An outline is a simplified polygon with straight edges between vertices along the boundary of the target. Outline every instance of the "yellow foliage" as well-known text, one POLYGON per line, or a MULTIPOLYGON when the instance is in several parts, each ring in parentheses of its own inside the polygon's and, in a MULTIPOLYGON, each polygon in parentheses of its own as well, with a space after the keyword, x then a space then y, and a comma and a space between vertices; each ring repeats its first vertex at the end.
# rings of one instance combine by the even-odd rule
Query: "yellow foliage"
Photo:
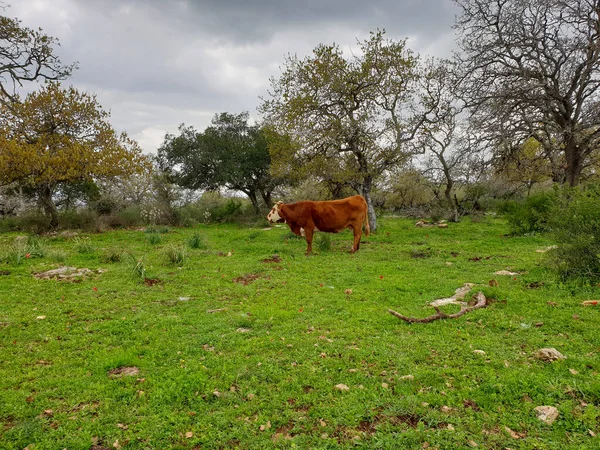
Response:
POLYGON ((78 92, 75 88, 62 89, 59 83, 47 83, 41 90, 28 95, 24 102, 0 107, 0 183, 18 182, 34 186, 133 174, 149 170, 151 166, 149 159, 141 153, 139 145, 125 134, 117 135, 108 121, 109 113, 103 110, 93 95, 78 92))

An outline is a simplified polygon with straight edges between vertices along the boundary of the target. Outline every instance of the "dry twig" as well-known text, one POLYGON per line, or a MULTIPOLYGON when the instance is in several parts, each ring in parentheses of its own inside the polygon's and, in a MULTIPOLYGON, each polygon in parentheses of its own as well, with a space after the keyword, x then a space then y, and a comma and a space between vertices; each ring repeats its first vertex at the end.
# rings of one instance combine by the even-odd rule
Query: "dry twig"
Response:
POLYGON ((388 308, 389 313, 409 323, 428 323, 436 320, 457 318, 467 313, 477 309, 485 308, 488 304, 485 296, 481 291, 476 295, 477 301, 475 305, 471 306, 461 305, 461 309, 459 312, 452 314, 447 314, 440 310, 439 306, 432 306, 436 310, 436 314, 423 318, 408 317, 388 308))

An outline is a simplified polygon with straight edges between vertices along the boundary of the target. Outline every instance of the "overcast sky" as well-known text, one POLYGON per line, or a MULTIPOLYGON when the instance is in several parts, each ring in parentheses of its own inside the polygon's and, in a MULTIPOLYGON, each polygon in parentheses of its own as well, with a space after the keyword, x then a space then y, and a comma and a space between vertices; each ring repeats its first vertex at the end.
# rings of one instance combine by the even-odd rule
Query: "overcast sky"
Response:
POLYGON ((207 126, 215 113, 248 111, 252 117, 257 117, 256 109, 269 87, 269 76, 278 77, 286 54, 308 55, 319 43, 336 44, 348 49, 377 29, 385 29, 389 38, 408 39, 408 47, 421 55, 449 56, 455 39, 452 28, 457 9, 451 0, 121 0, 8 0, 9 7, 2 14, 20 19, 25 27, 38 28, 60 40, 58 52, 63 63, 79 62, 79 68, 65 84, 96 94, 101 105, 112 113, 111 123, 117 131, 125 131, 140 143, 146 153, 154 152, 163 141, 165 133, 176 133, 181 122, 201 130, 207 126))

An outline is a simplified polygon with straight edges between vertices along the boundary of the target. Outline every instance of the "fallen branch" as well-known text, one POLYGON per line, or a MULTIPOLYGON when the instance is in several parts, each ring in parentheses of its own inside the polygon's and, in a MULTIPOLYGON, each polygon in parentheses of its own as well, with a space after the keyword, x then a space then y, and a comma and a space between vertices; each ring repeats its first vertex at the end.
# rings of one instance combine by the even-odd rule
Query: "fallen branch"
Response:
POLYGON ((467 313, 477 309, 485 308, 488 304, 485 296, 481 291, 476 295, 477 301, 475 305, 471 306, 461 305, 461 309, 459 312, 452 314, 447 314, 440 310, 439 306, 432 306, 436 310, 436 314, 423 318, 414 318, 405 316, 393 310, 388 309, 389 313, 409 323, 427 323, 441 319, 450 319, 457 318, 467 313))

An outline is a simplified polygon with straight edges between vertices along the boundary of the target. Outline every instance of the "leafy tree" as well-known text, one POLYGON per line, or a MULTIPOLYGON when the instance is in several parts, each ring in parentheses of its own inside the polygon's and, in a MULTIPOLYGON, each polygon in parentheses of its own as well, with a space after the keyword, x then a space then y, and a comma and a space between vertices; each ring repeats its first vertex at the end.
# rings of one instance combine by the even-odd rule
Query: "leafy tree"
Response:
MULTIPOLYGON (((43 33, 41 29, 33 30, 22 26, 19 20, 0 15, 0 103, 7 105, 16 100, 16 86, 22 86, 22 81, 32 81, 40 79, 51 80, 59 80, 68 77, 76 67, 76 63, 64 66, 54 52, 59 44, 57 39, 43 33)), ((3 8, 2 2, 0 3, 0 12, 3 8)))
POLYGON ((461 51, 458 55, 464 75, 463 92, 482 130, 488 137, 493 147, 501 149, 506 142, 513 142, 512 148, 517 148, 532 136, 542 145, 547 158, 554 163, 562 159, 562 164, 552 164, 555 170, 554 179, 568 182, 572 186, 577 185, 591 153, 600 146, 600 45, 600 10, 597 0, 455 0, 462 11, 456 22, 459 38, 458 43, 461 51))
POLYGON ((94 95, 79 92, 74 88, 62 89, 58 82, 50 82, 42 90, 29 94, 24 102, 0 106, 0 184, 16 183, 33 188, 46 215, 51 218, 51 226, 58 226, 58 212, 52 196, 61 184, 69 184, 141 172, 149 167, 149 159, 142 154, 138 144, 123 133, 118 136, 108 122, 109 114, 101 108, 94 95))
POLYGON ((202 133, 197 132, 193 127, 179 126, 179 136, 168 134, 157 155, 159 167, 170 174, 171 179, 178 185, 191 189, 215 190, 222 187, 243 192, 251 201, 255 211, 259 213, 259 196, 269 208, 272 203, 271 194, 280 181, 272 176, 269 171, 271 159, 269 154, 267 137, 259 125, 250 125, 248 112, 238 114, 223 113, 215 115, 209 127, 202 133))
POLYGON ((282 165, 304 177, 310 175, 328 179, 334 184, 350 185, 367 199, 371 231, 377 228, 371 192, 375 180, 387 170, 407 160, 403 145, 412 138, 423 120, 424 113, 417 111, 414 101, 415 81, 419 76, 417 58, 406 46, 406 42, 386 39, 382 30, 371 34, 370 38, 358 43, 360 50, 348 59, 337 45, 318 45, 311 55, 301 60, 296 56, 287 56, 280 78, 271 78, 271 91, 260 107, 269 128, 284 136, 289 136, 291 141, 273 150, 275 168, 282 165))

